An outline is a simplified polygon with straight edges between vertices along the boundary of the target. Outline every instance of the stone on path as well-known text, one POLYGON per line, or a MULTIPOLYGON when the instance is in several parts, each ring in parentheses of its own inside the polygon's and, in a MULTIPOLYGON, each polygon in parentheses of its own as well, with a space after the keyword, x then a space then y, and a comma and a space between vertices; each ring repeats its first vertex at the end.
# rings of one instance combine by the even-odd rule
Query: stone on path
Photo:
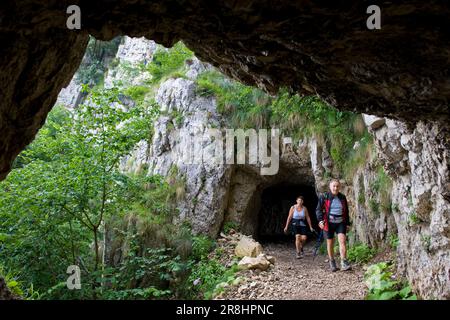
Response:
POLYGON ((261 254, 263 250, 261 244, 260 244, 251 238, 246 236, 243 236, 238 243, 235 249, 235 255, 238 257, 256 257, 260 254, 261 254))

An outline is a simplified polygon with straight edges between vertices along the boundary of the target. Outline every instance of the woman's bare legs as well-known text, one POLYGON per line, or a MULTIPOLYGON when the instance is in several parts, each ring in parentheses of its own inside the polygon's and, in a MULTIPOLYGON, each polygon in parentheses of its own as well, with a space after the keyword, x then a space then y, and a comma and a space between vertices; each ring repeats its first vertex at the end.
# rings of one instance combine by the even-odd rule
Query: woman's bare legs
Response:
POLYGON ((302 235, 299 234, 295 235, 296 242, 295 240, 297 254, 299 254, 300 253, 302 248, 301 236, 302 235))

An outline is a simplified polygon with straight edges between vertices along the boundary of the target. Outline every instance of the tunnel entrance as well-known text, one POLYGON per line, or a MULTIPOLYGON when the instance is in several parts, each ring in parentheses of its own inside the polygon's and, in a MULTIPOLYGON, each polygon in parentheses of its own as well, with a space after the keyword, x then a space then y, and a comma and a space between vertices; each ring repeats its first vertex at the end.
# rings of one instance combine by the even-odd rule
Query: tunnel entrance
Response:
POLYGON ((263 243, 272 242, 282 242, 291 241, 294 239, 292 227, 289 227, 289 233, 286 235, 283 230, 289 213, 290 207, 296 203, 296 198, 300 195, 304 197, 305 201, 304 205, 307 207, 313 227, 317 228, 317 221, 315 211, 318 200, 314 186, 308 185, 279 184, 267 188, 262 192, 261 199, 261 207, 258 216, 258 227, 257 240, 263 243))

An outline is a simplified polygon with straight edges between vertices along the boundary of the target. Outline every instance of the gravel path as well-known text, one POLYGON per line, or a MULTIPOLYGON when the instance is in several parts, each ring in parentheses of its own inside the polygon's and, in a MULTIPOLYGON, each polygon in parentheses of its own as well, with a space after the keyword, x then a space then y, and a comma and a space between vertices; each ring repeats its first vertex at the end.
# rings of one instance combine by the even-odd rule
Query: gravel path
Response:
POLYGON ((338 271, 334 273, 330 272, 326 256, 319 254, 313 262, 312 250, 315 243, 311 242, 305 246, 305 257, 301 259, 295 259, 295 244, 269 244, 263 245, 265 254, 274 256, 276 260, 275 265, 263 272, 251 270, 242 271, 238 274, 243 278, 240 284, 229 287, 218 299, 270 299, 303 300, 329 299, 334 300, 355 300, 364 299, 366 292, 366 287, 363 280, 363 269, 358 266, 354 266, 352 271, 338 271))

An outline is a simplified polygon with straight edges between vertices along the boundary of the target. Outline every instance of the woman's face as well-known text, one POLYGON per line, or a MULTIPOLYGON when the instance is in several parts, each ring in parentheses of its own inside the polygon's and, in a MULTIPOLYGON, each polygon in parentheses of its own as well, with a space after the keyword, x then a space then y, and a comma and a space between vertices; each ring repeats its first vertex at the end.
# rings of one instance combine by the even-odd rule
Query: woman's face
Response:
POLYGON ((302 205, 303 204, 303 200, 301 198, 297 198, 296 202, 297 202, 298 205, 302 205))
POLYGON ((340 185, 338 182, 334 181, 330 183, 330 190, 333 195, 337 195, 339 193, 340 185))

